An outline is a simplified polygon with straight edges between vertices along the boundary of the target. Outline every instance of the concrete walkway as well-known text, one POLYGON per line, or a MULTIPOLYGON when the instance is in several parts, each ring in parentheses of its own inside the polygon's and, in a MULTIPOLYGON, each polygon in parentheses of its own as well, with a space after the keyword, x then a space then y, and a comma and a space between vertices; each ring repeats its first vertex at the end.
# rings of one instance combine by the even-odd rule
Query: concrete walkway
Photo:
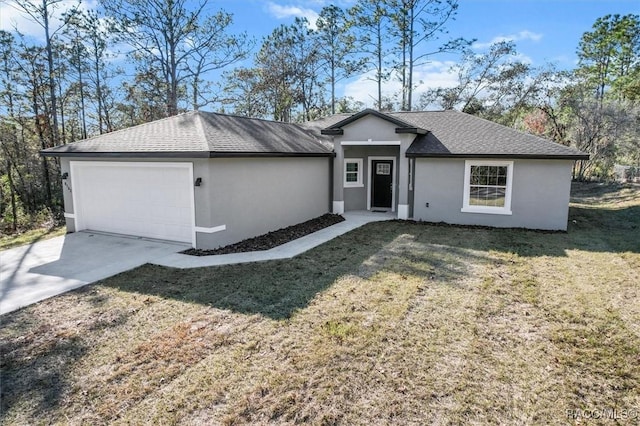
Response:
POLYGON ((0 252, 0 314, 8 313, 22 307, 114 275, 147 263, 183 269, 291 258, 369 222, 394 219, 396 215, 364 211, 344 213, 345 221, 266 251, 197 257, 177 253, 189 247, 182 244, 138 238, 89 232, 77 232, 0 252))
POLYGON ((223 265, 292 258, 339 236, 370 222, 396 219, 393 213, 378 213, 366 211, 356 211, 354 212, 347 212, 342 215, 346 220, 303 237, 273 248, 269 250, 252 252, 205 256, 193 256, 176 253, 152 260, 150 263, 158 265, 183 269, 223 265))

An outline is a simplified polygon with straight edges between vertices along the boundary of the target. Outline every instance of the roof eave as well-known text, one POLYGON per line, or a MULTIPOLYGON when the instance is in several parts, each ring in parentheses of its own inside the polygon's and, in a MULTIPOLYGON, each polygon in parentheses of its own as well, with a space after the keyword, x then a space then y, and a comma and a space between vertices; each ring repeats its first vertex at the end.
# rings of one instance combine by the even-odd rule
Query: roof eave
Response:
POLYGON ((208 152, 204 151, 137 151, 115 152, 108 152, 100 151, 96 152, 88 151, 69 151, 47 150, 42 150, 38 153, 45 157, 94 157, 117 158, 204 158, 208 157, 208 152))
POLYGON ((429 133, 429 131, 425 129, 417 127, 399 127, 395 129, 395 133, 398 134, 413 134, 424 135, 428 133, 429 133))
POLYGON ((466 153, 468 154, 454 153, 413 153, 407 152, 405 157, 412 158, 501 158, 524 159, 541 159, 564 160, 587 160, 590 158, 588 154, 562 155, 544 154, 474 154, 466 153))
POLYGON ((210 152, 206 151, 170 151, 151 152, 147 151, 125 152, 71 152, 47 150, 41 150, 40 154, 45 157, 58 157, 89 158, 95 157, 102 158, 209 158, 254 157, 334 157, 335 153, 331 151, 323 152, 224 152, 214 151, 210 152))
POLYGON ((322 135, 330 135, 328 136, 342 135, 344 134, 344 130, 342 129, 326 128, 328 129, 322 129, 321 132, 322 135))
POLYGON ((335 157, 335 153, 333 151, 321 152, 225 152, 213 151, 208 153, 208 158, 220 158, 263 157, 335 157))

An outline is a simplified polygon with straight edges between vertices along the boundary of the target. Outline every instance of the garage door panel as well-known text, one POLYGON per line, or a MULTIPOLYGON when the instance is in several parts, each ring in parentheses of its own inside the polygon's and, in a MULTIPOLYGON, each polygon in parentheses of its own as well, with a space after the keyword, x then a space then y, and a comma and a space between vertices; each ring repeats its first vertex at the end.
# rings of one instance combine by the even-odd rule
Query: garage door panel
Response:
POLYGON ((72 165, 72 175, 76 193, 74 198, 80 229, 86 229, 186 242, 192 242, 193 205, 192 172, 190 163, 112 163, 78 162, 72 165))

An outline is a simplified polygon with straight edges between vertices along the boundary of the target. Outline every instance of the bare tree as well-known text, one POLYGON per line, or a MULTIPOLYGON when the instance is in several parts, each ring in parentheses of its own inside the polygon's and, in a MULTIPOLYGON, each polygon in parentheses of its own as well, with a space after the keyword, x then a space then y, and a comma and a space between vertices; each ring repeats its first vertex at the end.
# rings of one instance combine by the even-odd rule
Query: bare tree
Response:
POLYGON ((358 29, 358 48, 365 56, 366 65, 369 69, 374 71, 374 76, 371 80, 375 81, 377 88, 376 107, 379 111, 383 109, 383 102, 382 87, 384 82, 388 81, 390 74, 387 68, 387 64, 386 59, 390 52, 384 47, 389 37, 388 32, 391 12, 388 0, 359 0, 356 4, 349 12, 353 21, 353 25, 358 29))
POLYGON ((193 6, 188 0, 102 0, 103 5, 116 24, 116 29, 122 40, 134 47, 131 56, 138 65, 138 76, 147 75, 147 70, 152 69, 160 73, 166 104, 166 115, 176 115, 179 111, 179 102, 185 92, 185 87, 190 80, 193 88, 192 106, 199 107, 200 91, 203 73, 223 67, 244 57, 246 49, 246 36, 235 37, 225 34, 232 21, 230 15, 222 11, 214 15, 206 15, 208 2, 203 0, 193 6))
POLYGON ((351 23, 342 9, 334 5, 323 7, 316 24, 317 28, 316 34, 320 59, 326 66, 331 95, 330 108, 333 115, 336 110, 336 84, 341 80, 349 77, 363 69, 365 61, 355 57, 356 45, 356 38, 351 29, 351 23))
POLYGON ((443 43, 438 40, 446 33, 446 23, 455 18, 458 7, 458 0, 390 0, 394 12, 391 16, 393 27, 391 34, 396 41, 398 56, 395 66, 402 85, 402 98, 401 109, 408 111, 412 110, 414 83, 414 72, 415 68, 428 62, 434 55, 449 52, 456 52, 469 45, 471 42, 461 38, 447 40, 443 43))
POLYGON ((47 72, 48 80, 50 111, 52 124, 51 143, 52 147, 60 143, 58 124, 58 100, 56 92, 57 87, 56 76, 56 70, 54 64, 54 57, 53 46, 54 40, 59 31, 63 29, 64 25, 54 29, 50 24, 53 15, 63 1, 64 0, 37 0, 33 1, 24 1, 13 3, 18 8, 26 14, 29 18, 42 27, 44 34, 46 55, 48 68, 47 72))

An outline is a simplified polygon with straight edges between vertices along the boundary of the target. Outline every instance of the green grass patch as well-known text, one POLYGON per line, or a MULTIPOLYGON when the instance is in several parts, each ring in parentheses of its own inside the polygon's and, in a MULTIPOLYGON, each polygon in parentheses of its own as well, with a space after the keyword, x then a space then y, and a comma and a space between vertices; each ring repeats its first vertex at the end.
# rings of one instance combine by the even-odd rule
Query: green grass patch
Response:
MULTIPOLYGON (((575 413, 633 410, 640 406, 640 249, 637 234, 640 224, 640 191, 637 185, 613 186, 583 184, 574 186, 568 233, 450 227, 394 221, 368 224, 291 260, 185 270, 146 265, 103 281, 0 317, 2 403, 0 423, 6 424, 354 424, 616 424, 604 419, 574 418, 575 413)), ((638 420, 618 418, 620 425, 638 420)))
POLYGON ((0 235, 0 251, 15 247, 34 243, 38 241, 64 235, 66 234, 66 226, 60 227, 46 228, 40 228, 27 231, 16 234, 0 235))

